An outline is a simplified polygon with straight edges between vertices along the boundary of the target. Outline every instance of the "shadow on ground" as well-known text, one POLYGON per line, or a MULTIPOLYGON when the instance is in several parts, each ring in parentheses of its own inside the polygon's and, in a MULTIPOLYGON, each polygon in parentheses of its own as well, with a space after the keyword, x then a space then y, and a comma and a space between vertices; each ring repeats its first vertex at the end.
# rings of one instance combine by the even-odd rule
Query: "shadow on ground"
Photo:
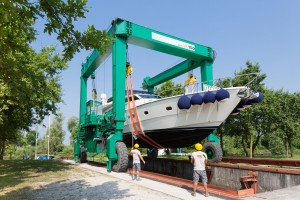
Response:
MULTIPOLYGON (((91 183, 84 180, 76 180, 74 181, 61 181, 46 185, 39 189, 35 189, 28 187, 21 190, 8 193, 4 196, 1 197, 1 199, 46 199, 51 199, 78 200, 83 199, 88 200, 99 199, 103 200, 110 199, 134 199, 134 194, 130 194, 130 189, 121 189, 118 185, 118 181, 107 181, 102 183, 91 183)), ((97 181, 101 182, 101 180, 97 181)))

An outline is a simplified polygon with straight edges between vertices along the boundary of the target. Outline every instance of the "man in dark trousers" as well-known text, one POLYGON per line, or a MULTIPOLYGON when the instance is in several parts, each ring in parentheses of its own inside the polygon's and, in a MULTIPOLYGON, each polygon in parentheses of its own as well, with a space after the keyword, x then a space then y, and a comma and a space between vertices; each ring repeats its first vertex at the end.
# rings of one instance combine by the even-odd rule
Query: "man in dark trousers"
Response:
POLYGON ((193 152, 191 156, 191 162, 194 166, 193 171, 193 182, 194 182, 193 186, 193 190, 192 195, 195 196, 196 196, 196 192, 198 184, 198 183, 200 176, 203 183, 205 191, 205 196, 208 197, 209 195, 208 191, 207 190, 207 177, 205 168, 207 163, 207 157, 206 153, 202 152, 202 146, 200 143, 196 143, 198 144, 195 144, 195 148, 196 152, 193 152))

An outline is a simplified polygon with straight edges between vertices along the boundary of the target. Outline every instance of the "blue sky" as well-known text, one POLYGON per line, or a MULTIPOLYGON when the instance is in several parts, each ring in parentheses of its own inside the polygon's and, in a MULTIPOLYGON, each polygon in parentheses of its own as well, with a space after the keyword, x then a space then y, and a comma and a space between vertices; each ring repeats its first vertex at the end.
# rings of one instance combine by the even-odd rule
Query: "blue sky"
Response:
MULTIPOLYGON (((92 24, 99 29, 107 29, 114 18, 121 18, 146 27, 206 46, 212 47, 218 54, 213 66, 214 78, 222 78, 231 76, 245 66, 247 60, 260 64, 263 73, 267 75, 265 82, 266 88, 283 89, 290 92, 299 92, 300 58, 300 0, 257 0, 247 1, 233 0, 221 1, 213 0, 209 1, 197 0, 182 1, 176 0, 159 0, 143 1, 139 0, 113 1, 90 0, 88 4, 89 13, 86 14, 86 18, 77 22, 75 27, 81 30, 86 29, 88 24, 92 24)), ((181 60, 180 58, 129 45, 129 59, 134 68, 133 80, 135 88, 140 88, 144 76, 153 76, 174 65, 181 60)), ((69 62, 69 68, 62 73, 62 85, 64 92, 63 98, 66 103, 58 105, 65 118, 64 127, 66 134, 65 143, 69 144, 69 134, 66 127, 67 121, 70 117, 79 115, 80 85, 79 81, 81 64, 90 53, 84 50, 75 55, 74 59, 69 62)), ((99 94, 104 92, 110 97, 111 73, 111 61, 107 60, 96 72, 96 88, 99 94)), ((36 26, 40 34, 37 40, 33 45, 36 49, 52 44, 57 46, 59 52, 62 48, 54 36, 49 36, 42 33, 43 22, 41 19, 36 26)), ((183 83, 186 76, 176 79, 173 82, 183 83)), ((42 136, 45 132, 45 128, 39 127, 42 136)), ((90 91, 93 84, 89 80, 88 85, 90 91)), ((199 74, 199 69, 193 72, 199 74)))

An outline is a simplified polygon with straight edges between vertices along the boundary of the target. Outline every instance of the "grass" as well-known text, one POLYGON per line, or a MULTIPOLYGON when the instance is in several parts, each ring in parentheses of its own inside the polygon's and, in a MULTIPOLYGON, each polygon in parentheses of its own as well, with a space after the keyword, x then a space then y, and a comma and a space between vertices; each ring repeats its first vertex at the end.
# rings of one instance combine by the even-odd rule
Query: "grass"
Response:
POLYGON ((107 159, 106 155, 103 153, 95 154, 93 155, 92 153, 88 153, 88 155, 87 160, 92 161, 103 163, 106 163, 107 159))
POLYGON ((0 162, 0 199, 4 198, 7 199, 19 199, 26 191, 34 189, 38 189, 43 185, 73 178, 77 178, 93 176, 95 172, 93 172, 77 167, 74 165, 68 164, 58 160, 14 160, 10 161, 2 160, 0 162))

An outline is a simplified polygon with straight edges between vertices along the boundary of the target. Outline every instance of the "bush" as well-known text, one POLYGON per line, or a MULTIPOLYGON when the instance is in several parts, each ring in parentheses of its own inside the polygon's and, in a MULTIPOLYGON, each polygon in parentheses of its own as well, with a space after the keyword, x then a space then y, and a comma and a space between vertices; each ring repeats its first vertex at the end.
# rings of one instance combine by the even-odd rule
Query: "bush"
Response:
POLYGON ((4 156, 4 160, 17 160, 30 159, 34 159, 35 153, 35 147, 30 146, 30 145, 22 147, 17 147, 14 145, 8 145, 6 148, 5 154, 4 156))
POLYGON ((62 149, 62 151, 57 153, 57 157, 73 157, 74 155, 74 147, 73 147, 69 145, 64 145, 62 149))
POLYGON ((278 137, 274 135, 272 135, 271 137, 270 135, 269 148, 270 152, 274 155, 280 155, 284 154, 285 151, 284 146, 282 143, 282 140, 278 137))

